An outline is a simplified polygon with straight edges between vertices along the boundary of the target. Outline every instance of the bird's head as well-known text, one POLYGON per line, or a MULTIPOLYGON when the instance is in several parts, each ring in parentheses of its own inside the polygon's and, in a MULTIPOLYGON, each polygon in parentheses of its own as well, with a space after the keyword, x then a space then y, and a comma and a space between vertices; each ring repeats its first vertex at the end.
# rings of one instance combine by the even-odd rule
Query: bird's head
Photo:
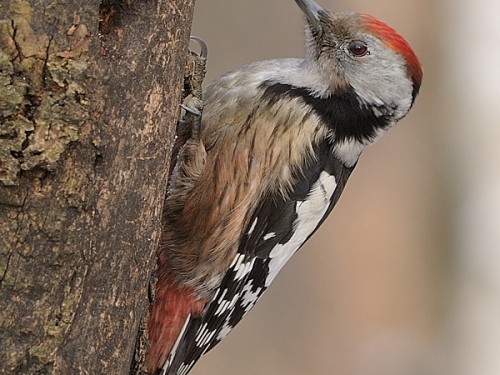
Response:
POLYGON ((307 19, 306 35, 307 39, 307 50, 306 63, 309 69, 315 70, 330 86, 332 91, 347 89, 353 89, 362 104, 377 110, 393 113, 384 113, 396 121, 405 116, 410 109, 420 88, 423 73, 421 65, 415 53, 407 41, 392 28, 374 17, 369 15, 353 13, 333 13, 324 9, 312 0, 295 0, 307 19))

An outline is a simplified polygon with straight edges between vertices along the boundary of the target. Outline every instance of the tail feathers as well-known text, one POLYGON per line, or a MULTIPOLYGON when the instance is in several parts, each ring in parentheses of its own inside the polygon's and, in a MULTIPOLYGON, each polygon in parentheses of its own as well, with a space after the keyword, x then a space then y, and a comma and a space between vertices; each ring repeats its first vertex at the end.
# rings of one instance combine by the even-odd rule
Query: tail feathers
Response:
POLYGON ((189 314, 178 336, 176 341, 173 346, 162 368, 161 375, 168 375, 169 373, 176 374, 176 366, 172 366, 173 364, 174 358, 178 357, 182 354, 178 352, 179 344, 183 338, 185 332, 190 322, 191 318, 191 314, 189 314))
POLYGON ((193 347, 195 340, 195 334, 199 328, 202 320, 201 316, 197 318, 190 316, 185 325, 182 334, 179 338, 179 340, 174 346, 162 370, 159 374, 162 375, 187 375, 203 353, 193 353, 193 347))
POLYGON ((161 370, 170 367, 182 336, 191 319, 192 316, 199 316, 203 310, 205 302, 196 298, 192 290, 187 288, 164 284, 159 281, 157 285, 156 300, 150 308, 150 313, 148 323, 148 330, 150 347, 146 355, 145 363, 149 374, 167 373, 161 370))

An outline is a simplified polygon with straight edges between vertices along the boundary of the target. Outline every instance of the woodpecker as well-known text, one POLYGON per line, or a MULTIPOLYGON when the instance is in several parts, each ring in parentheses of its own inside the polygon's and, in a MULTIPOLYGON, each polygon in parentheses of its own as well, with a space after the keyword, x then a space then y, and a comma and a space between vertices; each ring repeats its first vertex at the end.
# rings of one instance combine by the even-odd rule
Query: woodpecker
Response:
POLYGON ((150 348, 146 356, 146 366, 150 374, 186 375, 200 358, 224 338, 256 303, 284 265, 318 228, 335 206, 364 148, 376 142, 384 133, 409 112, 419 91, 423 73, 418 59, 407 41, 392 28, 370 15, 351 13, 334 13, 326 10, 312 0, 295 0, 306 19, 306 56, 302 59, 289 58, 255 62, 227 74, 211 83, 204 92, 201 126, 180 150, 170 182, 164 210, 164 225, 159 253, 155 302, 151 304, 148 325, 150 348))

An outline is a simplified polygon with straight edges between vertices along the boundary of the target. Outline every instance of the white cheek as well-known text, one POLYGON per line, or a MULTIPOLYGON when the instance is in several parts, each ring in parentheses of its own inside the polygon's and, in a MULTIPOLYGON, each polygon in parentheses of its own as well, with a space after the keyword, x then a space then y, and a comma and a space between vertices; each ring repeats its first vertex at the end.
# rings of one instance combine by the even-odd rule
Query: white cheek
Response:
POLYGON ((346 77, 351 86, 355 91, 361 102, 370 107, 375 107, 384 105, 395 110, 391 115, 396 120, 401 118, 411 109, 412 99, 413 84, 408 75, 406 64, 403 57, 396 53, 391 52, 383 48, 374 51, 371 60, 366 60, 362 65, 355 62, 346 65, 346 77), (383 58, 376 59, 376 56, 383 56, 383 58))

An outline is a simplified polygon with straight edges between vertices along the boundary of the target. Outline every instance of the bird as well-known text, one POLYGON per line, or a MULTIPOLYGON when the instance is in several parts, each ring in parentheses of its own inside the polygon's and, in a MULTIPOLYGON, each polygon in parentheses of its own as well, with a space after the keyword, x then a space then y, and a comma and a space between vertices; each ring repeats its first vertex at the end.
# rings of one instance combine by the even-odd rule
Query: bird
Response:
POLYGON ((422 66, 410 44, 391 27, 371 15, 349 12, 334 12, 327 10, 312 0, 295 0, 305 19, 305 57, 268 60, 251 63, 224 75, 207 86, 203 93, 203 111, 189 138, 179 149, 164 205, 163 226, 159 248, 155 299, 150 308, 147 326, 150 343, 145 362, 148 374, 187 375, 200 358, 221 341, 253 307, 286 263, 313 234, 334 208, 363 150, 375 142, 410 111, 420 90, 423 74, 422 66))

